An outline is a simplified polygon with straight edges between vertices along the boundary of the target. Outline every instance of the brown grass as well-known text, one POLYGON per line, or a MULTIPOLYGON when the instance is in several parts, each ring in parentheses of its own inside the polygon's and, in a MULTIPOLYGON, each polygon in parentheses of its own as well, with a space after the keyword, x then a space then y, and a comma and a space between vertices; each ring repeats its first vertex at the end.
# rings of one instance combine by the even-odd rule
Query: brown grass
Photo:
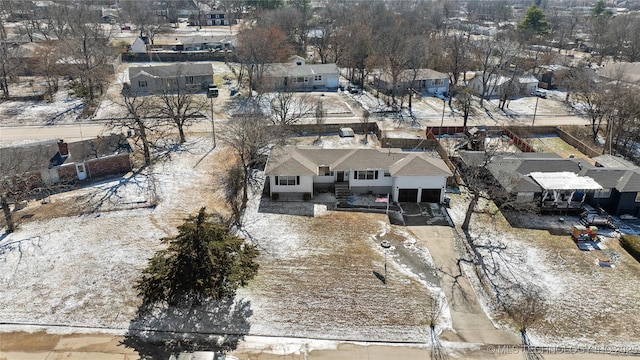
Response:
MULTIPOLYGON (((305 246, 311 255, 302 257, 295 261, 271 259, 266 256, 262 257, 260 271, 251 291, 254 295, 266 298, 271 307, 262 311, 268 311, 277 323, 285 323, 305 331, 331 325, 331 334, 339 333, 345 336, 353 336, 363 331, 372 331, 366 335, 372 339, 385 339, 394 338, 393 334, 380 333, 380 327, 400 327, 407 329, 425 328, 426 322, 423 307, 426 299, 431 296, 426 288, 416 280, 401 273, 392 265, 392 259, 388 257, 387 285, 383 284, 372 272, 384 273, 384 258, 378 242, 372 236, 386 220, 385 215, 342 212, 331 212, 324 216, 306 219, 301 218, 296 224, 309 240, 305 246), (368 327, 378 327, 377 331, 368 327)), ((400 239, 404 238, 393 230, 385 236, 400 239)))

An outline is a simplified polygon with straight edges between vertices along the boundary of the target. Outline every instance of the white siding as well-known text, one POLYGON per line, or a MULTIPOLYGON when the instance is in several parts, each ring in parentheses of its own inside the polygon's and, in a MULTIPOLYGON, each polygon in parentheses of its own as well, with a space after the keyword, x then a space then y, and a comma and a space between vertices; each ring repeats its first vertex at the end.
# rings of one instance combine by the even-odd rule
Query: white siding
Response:
MULTIPOLYGON (((406 176, 394 178, 393 191, 393 200, 398 199, 399 189, 441 189, 440 202, 444 201, 444 190, 446 186, 446 177, 424 176, 406 176)), ((418 197, 422 196, 421 195, 421 191, 418 192, 418 197)))
POLYGON ((309 193, 313 195, 313 176, 300 176, 300 180, 299 185, 276 185, 275 178, 277 177, 272 175, 270 177, 270 196, 274 193, 309 193))
POLYGON ((521 193, 517 193, 517 196, 516 201, 519 202, 533 202, 534 198, 534 193, 532 192, 519 192, 521 193))
POLYGON ((323 184, 330 183, 334 183, 335 181, 334 175, 329 175, 331 176, 313 176, 313 183, 323 184))
POLYGON ((368 180, 359 180, 355 177, 357 171, 349 171, 349 187, 375 187, 392 186, 393 182, 393 177, 384 177, 384 170, 376 170, 378 173, 378 179, 368 180))
POLYGON ((323 79, 325 79, 327 88, 337 88, 338 86, 339 81, 339 77, 337 73, 335 74, 323 74, 323 79))

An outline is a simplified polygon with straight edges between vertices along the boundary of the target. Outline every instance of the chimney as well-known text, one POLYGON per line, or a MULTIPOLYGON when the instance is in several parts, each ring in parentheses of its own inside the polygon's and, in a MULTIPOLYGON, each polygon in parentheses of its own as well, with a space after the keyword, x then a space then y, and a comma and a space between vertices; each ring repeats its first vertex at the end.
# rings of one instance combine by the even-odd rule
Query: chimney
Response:
POLYGON ((65 140, 61 139, 58 142, 59 153, 63 156, 68 155, 68 144, 63 141, 65 140))
POLYGON ((582 167, 581 162, 577 162, 577 164, 580 170, 582 170, 582 167))

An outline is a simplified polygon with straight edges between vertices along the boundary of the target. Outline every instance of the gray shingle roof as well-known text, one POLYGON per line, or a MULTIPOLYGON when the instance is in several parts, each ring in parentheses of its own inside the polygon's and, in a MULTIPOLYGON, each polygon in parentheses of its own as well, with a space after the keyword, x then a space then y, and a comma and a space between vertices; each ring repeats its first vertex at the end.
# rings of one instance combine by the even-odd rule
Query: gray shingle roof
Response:
POLYGON ((452 176, 451 172, 443 161, 426 153, 404 152, 399 149, 327 149, 307 146, 287 146, 274 149, 270 156, 265 169, 266 175, 317 175, 318 166, 328 166, 334 171, 389 169, 392 176, 452 176))
POLYGON ((130 80, 138 76, 142 73, 146 73, 152 77, 161 78, 166 78, 186 76, 194 76, 213 75, 213 68, 211 63, 180 63, 180 64, 157 66, 129 67, 129 78, 130 80))
POLYGON ((338 67, 334 64, 320 64, 302 65, 298 65, 291 63, 274 63, 272 64, 268 64, 266 68, 266 76, 273 77, 281 77, 308 76, 330 74, 338 74, 338 67))

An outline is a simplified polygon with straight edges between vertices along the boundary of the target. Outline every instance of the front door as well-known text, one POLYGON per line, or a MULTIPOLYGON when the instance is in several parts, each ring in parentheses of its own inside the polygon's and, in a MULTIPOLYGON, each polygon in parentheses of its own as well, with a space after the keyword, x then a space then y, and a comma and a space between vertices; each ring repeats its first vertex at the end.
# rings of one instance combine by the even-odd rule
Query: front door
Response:
POLYGON ((337 180, 335 181, 340 182, 344 182, 344 171, 338 171, 337 174, 337 180))
POLYGON ((79 180, 85 180, 87 176, 86 171, 84 164, 76 164, 76 168, 77 174, 79 180))

